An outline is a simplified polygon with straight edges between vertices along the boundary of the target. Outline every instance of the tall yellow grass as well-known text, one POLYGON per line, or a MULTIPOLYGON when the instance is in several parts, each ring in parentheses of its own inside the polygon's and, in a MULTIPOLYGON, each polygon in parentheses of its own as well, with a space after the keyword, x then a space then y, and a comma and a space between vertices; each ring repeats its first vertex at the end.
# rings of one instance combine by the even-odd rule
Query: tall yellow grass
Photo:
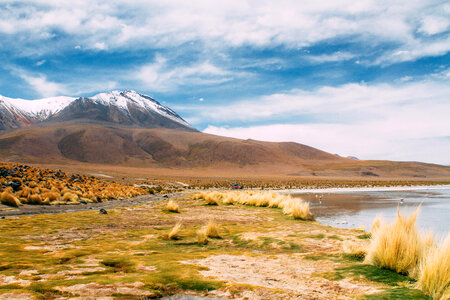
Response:
POLYGON ((166 208, 166 210, 170 212, 172 212, 179 213, 179 207, 177 203, 176 203, 172 200, 171 200, 167 203, 166 208))
POLYGON ((211 219, 206 226, 205 231, 207 236, 210 237, 214 238, 218 238, 220 237, 219 233, 219 229, 216 223, 211 219))
POLYGON ((434 299, 445 300, 450 299, 450 232, 441 245, 435 245, 430 247, 428 252, 424 256, 420 264, 417 285, 423 292, 429 295, 434 299))
POLYGON ((371 241, 365 261, 366 263, 392 270, 398 273, 407 275, 413 278, 417 273, 417 267, 425 249, 424 239, 420 235, 415 225, 416 219, 420 210, 420 206, 413 214, 408 217, 401 216, 399 212, 395 221, 391 224, 387 224, 380 221, 372 233, 371 241))
POLYGON ((205 228, 204 228, 197 230, 197 239, 198 243, 202 245, 206 245, 208 242, 208 238, 207 233, 205 228))
POLYGON ((0 194, 0 203, 4 204, 9 206, 16 207, 20 206, 21 204, 20 200, 11 193, 7 191, 5 191, 0 194))
POLYGON ((178 239, 179 237, 179 233, 182 225, 181 222, 178 222, 172 229, 168 235, 168 238, 171 239, 178 239))
POLYGON ((366 257, 364 262, 370 264, 395 271, 398 273, 407 275, 417 280, 417 287, 421 289, 425 293, 438 300, 449 299, 450 295, 450 233, 441 245, 436 244, 432 231, 426 235, 419 234, 415 222, 420 211, 420 207, 413 213, 407 217, 401 215, 398 211, 396 220, 393 223, 389 224, 378 218, 373 223, 371 231, 372 236, 366 257))
POLYGON ((224 204, 238 204, 262 207, 279 208, 283 209, 283 213, 292 217, 295 219, 311 220, 315 219, 310 211, 309 203, 306 202, 299 198, 293 198, 289 195, 283 195, 273 192, 263 191, 265 192, 257 191, 204 191, 194 194, 193 199, 204 199, 207 205, 217 205, 221 202, 224 204))

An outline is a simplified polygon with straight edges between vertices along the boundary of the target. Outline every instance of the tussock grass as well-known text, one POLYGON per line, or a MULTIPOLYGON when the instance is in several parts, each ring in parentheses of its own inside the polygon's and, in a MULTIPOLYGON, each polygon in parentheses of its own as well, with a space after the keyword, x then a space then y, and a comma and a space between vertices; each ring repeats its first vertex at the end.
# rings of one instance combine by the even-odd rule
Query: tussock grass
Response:
POLYGON ((401 215, 398 211, 396 220, 390 224, 377 217, 371 230, 372 237, 364 263, 395 271, 395 272, 406 275, 417 280, 416 286, 435 299, 448 299, 450 296, 450 233, 441 245, 436 244, 432 232, 425 235, 419 234, 415 224, 418 215, 420 211, 419 206, 414 213, 407 217, 401 215))
POLYGON ((205 231, 207 236, 210 237, 214 238, 218 238, 220 237, 219 233, 219 229, 216 223, 211 219, 206 226, 205 231))
POLYGON ((310 220, 314 220, 314 218, 310 211, 309 203, 306 202, 299 198, 293 198, 289 195, 283 195, 272 192, 248 191, 221 191, 223 192, 215 191, 203 191, 193 195, 193 199, 204 199, 207 205, 217 205, 221 202, 229 205, 234 204, 238 204, 261 207, 279 208, 283 209, 283 213, 292 217, 295 219, 310 220))
POLYGON ((365 261, 366 263, 384 268, 389 269, 401 274, 407 275, 413 278, 417 275, 417 268, 425 250, 426 246, 425 239, 421 237, 415 225, 415 222, 420 210, 420 206, 413 214, 408 217, 404 217, 398 212, 396 220, 392 224, 388 224, 380 220, 378 225, 373 229, 371 241, 365 261))
POLYGON ((74 203, 78 202, 78 195, 75 194, 71 192, 65 192, 63 195, 62 200, 65 202, 70 202, 74 203))
POLYGON ((298 199, 292 199, 286 203, 283 209, 283 213, 292 217, 295 219, 312 220, 313 218, 311 213, 310 212, 309 207, 309 203, 303 201, 303 200, 296 198, 298 199))
POLYGON ((424 256, 419 267, 419 274, 417 283, 417 287, 421 289, 425 293, 429 295, 434 299, 444 300, 450 298, 450 235, 449 233, 441 245, 435 245, 430 247, 428 252, 424 256))
POLYGON ((18 206, 22 205, 19 199, 13 195, 13 194, 8 191, 5 191, 0 194, 0 201, 2 204, 14 207, 18 207, 18 206))
POLYGON ((197 242, 202 245, 206 245, 208 242, 208 237, 206 228, 202 228, 202 229, 197 230, 196 235, 197 233, 197 242))
POLYGON ((178 222, 172 229, 168 235, 168 238, 174 240, 179 239, 179 234, 182 224, 181 222, 178 222))
POLYGON ((177 203, 176 203, 172 200, 171 200, 167 203, 166 208, 166 210, 170 212, 179 213, 180 211, 179 212, 179 207, 177 203))

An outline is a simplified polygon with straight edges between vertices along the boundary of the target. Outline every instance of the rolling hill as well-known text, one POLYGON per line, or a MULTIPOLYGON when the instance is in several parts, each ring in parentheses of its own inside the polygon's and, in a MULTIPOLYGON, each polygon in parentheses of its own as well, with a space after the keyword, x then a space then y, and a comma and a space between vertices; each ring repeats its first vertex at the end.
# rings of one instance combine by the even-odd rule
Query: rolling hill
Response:
POLYGON ((168 107, 163 106, 148 96, 131 91, 114 91, 93 96, 76 98, 62 97, 42 99, 33 101, 0 97, 0 160, 4 161, 42 164, 73 165, 77 164, 173 170, 194 170, 203 174, 208 170, 218 174, 239 174, 244 176, 249 174, 303 176, 388 177, 450 177, 450 167, 414 162, 368 161, 340 157, 302 144, 289 142, 279 143, 236 139, 212 135, 199 132, 168 107))

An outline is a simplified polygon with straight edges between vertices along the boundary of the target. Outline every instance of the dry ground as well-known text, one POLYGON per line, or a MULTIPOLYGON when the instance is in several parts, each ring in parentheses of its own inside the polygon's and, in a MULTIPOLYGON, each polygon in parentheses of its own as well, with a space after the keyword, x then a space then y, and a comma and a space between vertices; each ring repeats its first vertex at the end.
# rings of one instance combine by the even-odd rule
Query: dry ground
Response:
POLYGON ((342 247, 348 241, 363 246, 367 243, 367 235, 362 231, 331 228, 311 221, 297 221, 285 216, 277 209, 252 207, 237 205, 206 206, 202 200, 191 200, 188 194, 173 199, 180 207, 182 213, 171 213, 164 210, 168 200, 142 204, 136 207, 117 207, 106 215, 100 215, 97 210, 50 215, 42 215, 8 218, 0 220, 0 299, 103 299, 145 299, 174 294, 187 294, 228 299, 349 299, 395 297, 427 299, 420 291, 412 289, 412 282, 409 278, 378 268, 364 265, 355 257, 343 254, 342 247), (196 231, 207 223, 211 218, 219 225, 221 238, 211 239, 205 246, 197 243, 196 231), (182 228, 178 240, 170 240, 165 237, 177 222, 182 222, 182 228))

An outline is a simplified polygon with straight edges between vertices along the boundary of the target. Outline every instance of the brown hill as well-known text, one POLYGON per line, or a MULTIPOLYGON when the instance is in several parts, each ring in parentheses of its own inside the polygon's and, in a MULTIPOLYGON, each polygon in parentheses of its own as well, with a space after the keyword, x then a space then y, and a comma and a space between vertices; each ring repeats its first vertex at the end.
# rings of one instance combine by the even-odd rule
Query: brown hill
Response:
POLYGON ((60 123, 35 126, 2 132, 0 136, 0 160, 16 162, 65 165, 70 164, 96 164, 158 169, 167 168, 174 170, 214 170, 222 174, 246 174, 306 176, 358 176, 375 177, 379 176, 392 177, 450 177, 450 167, 413 162, 366 161, 343 158, 299 143, 278 143, 236 139, 195 132, 190 132, 167 129, 145 129, 87 124, 60 123))

